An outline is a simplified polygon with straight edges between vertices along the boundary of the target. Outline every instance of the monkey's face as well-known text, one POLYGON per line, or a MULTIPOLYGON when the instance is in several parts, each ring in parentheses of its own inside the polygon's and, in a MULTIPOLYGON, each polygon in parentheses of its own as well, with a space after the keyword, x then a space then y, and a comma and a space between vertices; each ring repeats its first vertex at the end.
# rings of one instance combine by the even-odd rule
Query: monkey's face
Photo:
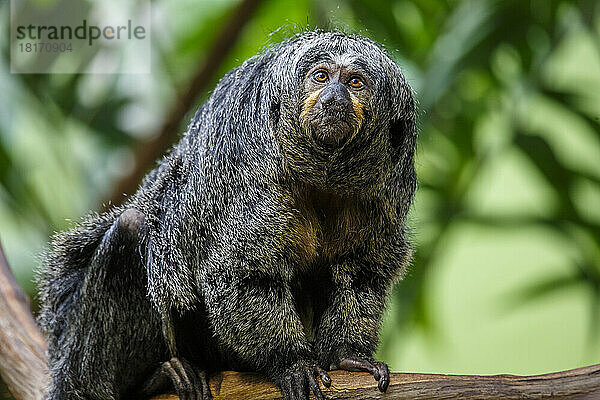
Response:
POLYGON ((358 133, 363 123, 365 110, 371 94, 369 82, 364 73, 357 68, 332 62, 327 63, 318 63, 309 71, 304 80, 303 85, 304 99, 300 116, 300 120, 302 127, 309 136, 320 146, 333 149, 342 145, 358 133))
POLYGON ((334 193, 367 196, 381 191, 385 182, 395 176, 411 173, 416 139, 414 102, 412 92, 399 67, 379 46, 367 39, 335 32, 317 32, 304 33, 278 47, 269 60, 270 65, 264 87, 269 96, 265 96, 266 103, 262 110, 267 111, 272 134, 281 153, 283 171, 299 181, 307 182, 324 191, 334 193))

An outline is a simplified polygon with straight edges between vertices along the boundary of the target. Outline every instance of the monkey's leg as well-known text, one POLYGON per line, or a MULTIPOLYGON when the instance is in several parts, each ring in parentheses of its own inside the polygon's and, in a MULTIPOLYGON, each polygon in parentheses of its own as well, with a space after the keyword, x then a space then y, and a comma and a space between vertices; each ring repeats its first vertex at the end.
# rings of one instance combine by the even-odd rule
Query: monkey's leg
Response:
POLYGON ((57 400, 74 399, 102 400, 120 399, 139 382, 150 365, 158 361, 165 349, 153 343, 160 343, 160 321, 146 297, 146 279, 139 252, 139 229, 143 221, 143 215, 137 210, 131 209, 123 212, 105 233, 92 258, 81 267, 80 283, 73 293, 69 293, 59 308, 58 319, 64 322, 65 327, 50 350, 52 382, 47 399, 57 400))
POLYGON ((391 286, 391 280, 384 276, 374 276, 374 273, 361 271, 359 266, 351 265, 337 265, 332 267, 332 290, 329 303, 318 324, 316 341, 315 345, 320 364, 331 369, 343 369, 351 371, 365 371, 371 373, 378 382, 379 391, 385 392, 389 384, 389 370, 385 363, 375 361, 372 356, 378 342, 378 333, 388 291, 391 286))
MULTIPOLYGON (((194 247, 182 242, 181 232, 187 232, 188 228, 184 223, 190 217, 181 208, 184 204, 180 201, 182 188, 171 181, 164 189, 163 210, 159 216, 160 224, 148 226, 147 251, 148 293, 151 301, 160 314, 162 336, 161 341, 167 348, 167 353, 162 362, 143 386, 141 394, 145 396, 156 394, 161 390, 174 388, 181 400, 193 400, 200 399, 207 400, 212 398, 206 379, 206 373, 190 362, 195 360, 193 355, 186 352, 180 353, 177 343, 182 333, 179 326, 174 324, 174 312, 193 309, 199 302, 196 284, 193 279, 193 270, 189 265, 189 259, 185 256, 194 251, 194 247), (184 359, 185 355, 190 355, 191 359, 184 359)), ((198 340, 197 336, 192 340, 198 340)))
POLYGON ((215 273, 205 280, 203 290, 209 314, 215 334, 226 352, 230 351, 244 366, 249 366, 267 375, 281 390, 285 400, 297 400, 308 399, 310 390, 320 400, 324 398, 317 381, 319 377, 325 386, 329 386, 331 381, 327 373, 317 365, 312 349, 305 335, 303 326, 295 308, 291 291, 287 282, 273 272, 245 272, 246 276, 231 276, 232 273, 242 274, 240 266, 227 266, 227 273, 215 273))

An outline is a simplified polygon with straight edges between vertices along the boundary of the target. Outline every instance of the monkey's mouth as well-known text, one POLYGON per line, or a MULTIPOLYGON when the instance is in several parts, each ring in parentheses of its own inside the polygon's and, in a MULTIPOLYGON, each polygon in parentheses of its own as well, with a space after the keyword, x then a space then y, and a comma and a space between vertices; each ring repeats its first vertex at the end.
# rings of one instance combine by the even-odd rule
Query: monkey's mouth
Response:
POLYGON ((349 113, 329 113, 326 115, 317 115, 310 119, 310 132, 313 139, 316 143, 324 147, 330 148, 341 147, 351 136, 355 129, 353 115, 349 113))

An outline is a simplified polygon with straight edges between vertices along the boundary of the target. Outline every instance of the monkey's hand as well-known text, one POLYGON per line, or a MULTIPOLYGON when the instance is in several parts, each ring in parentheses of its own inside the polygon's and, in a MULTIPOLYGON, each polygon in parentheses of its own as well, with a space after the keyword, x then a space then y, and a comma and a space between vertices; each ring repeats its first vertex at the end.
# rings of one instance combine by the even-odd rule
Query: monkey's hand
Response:
POLYGON ((325 400, 318 383, 317 379, 320 378, 325 387, 330 387, 331 383, 331 379, 326 371, 317 365, 316 362, 300 361, 290 366, 281 373, 276 375, 273 380, 280 389, 283 395, 283 400, 308 400, 311 389, 317 400, 325 400))
POLYGON ((350 371, 365 371, 371 373, 376 381, 378 381, 378 388, 381 392, 385 392, 388 387, 390 379, 388 366, 385 363, 376 361, 370 357, 347 357, 342 359, 336 364, 332 365, 332 369, 340 369, 350 371))
POLYGON ((146 384, 142 390, 142 394, 149 397, 158 393, 170 384, 174 387, 178 397, 182 400, 212 400, 212 396, 209 388, 207 375, 204 371, 200 371, 184 359, 173 357, 168 361, 164 362, 146 384))

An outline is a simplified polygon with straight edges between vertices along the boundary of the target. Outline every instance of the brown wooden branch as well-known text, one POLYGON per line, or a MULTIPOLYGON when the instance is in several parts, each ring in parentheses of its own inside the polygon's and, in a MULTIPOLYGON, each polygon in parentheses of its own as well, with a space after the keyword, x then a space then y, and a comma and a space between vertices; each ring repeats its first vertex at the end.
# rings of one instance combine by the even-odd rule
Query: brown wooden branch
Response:
POLYGON ((44 385, 47 380, 47 366, 46 353, 47 345, 34 320, 31 312, 29 299, 18 285, 10 269, 0 243, 0 374, 17 400, 24 400, 41 399, 44 385))
MULTIPOLYGON (((519 376, 507 375, 483 376, 396 373, 392 374, 390 385, 386 394, 378 392, 375 381, 369 374, 334 371, 330 373, 333 383, 331 388, 322 390, 328 399, 450 399, 454 398, 469 399, 522 399, 526 398, 581 399, 600 399, 600 364, 591 366, 554 373, 532 376, 519 376)), ((40 400, 47 380, 46 344, 33 319, 28 299, 16 283, 0 245, 0 374, 17 400, 40 400)), ((210 386, 215 399, 280 399, 280 392, 261 375, 226 371, 210 377, 210 386)), ((152 400, 178 400, 176 395, 161 395, 152 400)))
MULTIPOLYGON (((353 373, 342 371, 332 371, 330 375, 333 381, 331 389, 322 387, 326 399, 366 399, 425 399, 429 400, 444 399, 538 399, 542 398, 563 399, 600 398, 600 364, 597 365, 549 374, 530 376, 498 375, 494 376, 449 375, 431 374, 393 373, 387 392, 383 394, 377 390, 377 382, 368 373, 353 373)), ((242 400, 259 399, 271 400, 281 398, 280 392, 264 378, 255 374, 226 371, 211 378, 210 385, 215 400, 234 399, 242 400)), ((176 395, 162 395, 152 400, 178 400, 176 395)))
POLYGON ((190 83, 186 85, 186 89, 178 98, 166 120, 151 140, 144 140, 137 143, 134 153, 134 168, 130 173, 118 181, 110 198, 109 204, 121 204, 124 199, 124 195, 133 193, 148 170, 165 152, 179 134, 178 128, 185 115, 194 104, 199 95, 207 91, 220 67, 232 49, 244 27, 250 19, 253 13, 261 2, 261 0, 242 0, 218 35, 212 46, 200 64, 190 83))

